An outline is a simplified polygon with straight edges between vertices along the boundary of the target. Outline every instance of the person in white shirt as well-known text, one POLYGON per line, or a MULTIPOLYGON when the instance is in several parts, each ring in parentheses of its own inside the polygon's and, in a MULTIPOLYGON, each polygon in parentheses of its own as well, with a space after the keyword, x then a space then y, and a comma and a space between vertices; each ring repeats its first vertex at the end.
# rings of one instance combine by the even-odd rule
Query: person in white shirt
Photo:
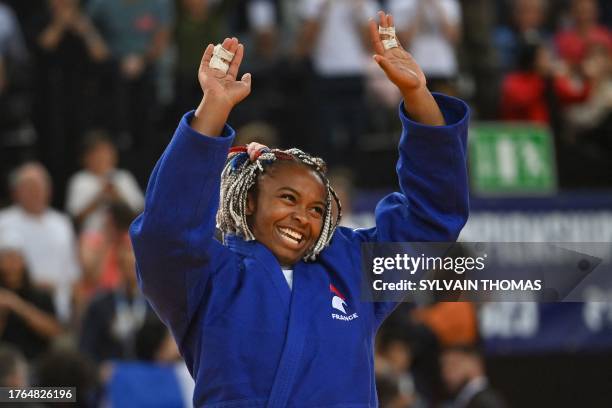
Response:
POLYGON ((100 132, 91 132, 86 139, 83 157, 84 168, 73 175, 69 181, 66 202, 66 210, 77 222, 81 232, 92 232, 101 233, 104 225, 105 210, 110 202, 117 201, 125 202, 135 213, 143 209, 144 201, 143 193, 133 175, 126 170, 117 168, 117 152, 115 147, 106 135, 100 132))
POLYGON ((365 94, 364 82, 367 68, 372 63, 367 29, 369 17, 375 14, 380 5, 377 0, 299 0, 297 11, 302 22, 294 52, 296 58, 311 61, 315 76, 316 111, 319 128, 312 137, 312 145, 305 147, 314 154, 325 155, 330 165, 341 164, 349 166, 353 165, 348 158, 352 157, 359 139, 366 128, 367 109, 364 102, 365 94))
POLYGON ((461 24, 462 16, 460 3, 456 0, 389 0, 389 9, 394 18, 398 37, 402 43, 419 63, 428 79, 428 87, 432 90, 452 93, 452 84, 459 71, 455 49, 461 38, 461 24))
POLYGON ((9 179, 14 202, 12 206, 0 211, 0 233, 7 232, 20 235, 25 243, 23 250, 33 282, 37 286, 49 289, 53 292, 56 311, 61 320, 65 321, 70 317, 72 285, 77 281, 81 273, 77 256, 75 238, 72 223, 66 215, 49 207, 51 192, 51 182, 48 172, 39 162, 28 162, 15 169, 9 179))

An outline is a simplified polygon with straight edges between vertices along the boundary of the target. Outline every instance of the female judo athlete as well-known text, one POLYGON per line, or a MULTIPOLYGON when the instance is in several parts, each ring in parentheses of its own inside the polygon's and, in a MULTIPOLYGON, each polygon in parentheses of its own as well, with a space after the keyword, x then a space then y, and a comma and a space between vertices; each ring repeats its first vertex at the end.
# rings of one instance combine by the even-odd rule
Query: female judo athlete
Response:
POLYGON ((204 97, 196 110, 183 116, 172 139, 153 171, 147 188, 145 210, 131 227, 141 289, 172 333, 196 383, 193 401, 197 407, 377 407, 373 351, 375 332, 396 304, 360 302, 360 244, 366 242, 455 241, 469 214, 465 156, 469 107, 457 99, 429 93, 420 67, 394 38, 392 17, 379 12, 380 25, 371 20, 370 34, 375 52, 374 59, 404 96, 398 112, 403 125, 397 168, 401 192, 388 195, 376 206, 376 228, 360 230, 337 227, 338 212, 335 195, 325 175, 325 162, 293 148, 285 151, 262 149, 258 146, 229 150, 236 132, 225 123, 232 108, 249 94, 251 81, 249 73, 236 80, 244 49, 235 37, 205 49, 198 76, 204 97), (223 244, 214 239, 216 226, 224 233, 223 244))

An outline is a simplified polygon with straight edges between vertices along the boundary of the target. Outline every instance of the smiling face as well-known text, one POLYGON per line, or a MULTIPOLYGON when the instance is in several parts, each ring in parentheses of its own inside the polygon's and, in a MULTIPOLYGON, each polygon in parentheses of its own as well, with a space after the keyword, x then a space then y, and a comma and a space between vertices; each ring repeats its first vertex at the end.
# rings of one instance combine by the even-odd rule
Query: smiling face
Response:
POLYGON ((283 266, 289 266, 299 261, 316 242, 321 232, 325 210, 326 188, 322 181, 315 171, 304 165, 288 161, 276 163, 259 176, 255 191, 249 193, 247 213, 250 228, 255 238, 272 252, 283 266))

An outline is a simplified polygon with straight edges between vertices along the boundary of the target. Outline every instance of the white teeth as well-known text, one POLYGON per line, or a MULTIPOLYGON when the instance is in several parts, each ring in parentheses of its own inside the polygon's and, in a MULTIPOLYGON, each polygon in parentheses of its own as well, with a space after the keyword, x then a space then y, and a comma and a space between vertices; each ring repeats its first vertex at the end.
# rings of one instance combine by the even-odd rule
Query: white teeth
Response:
POLYGON ((303 235, 299 233, 288 228, 279 228, 280 231, 285 235, 294 240, 298 242, 301 241, 303 235))

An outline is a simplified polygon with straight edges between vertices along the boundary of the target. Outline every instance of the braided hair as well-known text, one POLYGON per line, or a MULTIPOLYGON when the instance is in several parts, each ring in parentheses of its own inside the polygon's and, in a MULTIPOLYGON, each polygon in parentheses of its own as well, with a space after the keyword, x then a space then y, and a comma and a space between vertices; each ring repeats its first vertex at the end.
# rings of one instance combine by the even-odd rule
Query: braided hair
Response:
POLYGON ((324 183, 326 190, 325 208, 323 218, 321 233, 313 246, 309 248, 303 259, 307 261, 314 261, 319 253, 328 246, 333 234, 341 219, 341 206, 338 196, 331 186, 326 175, 326 163, 320 158, 314 157, 296 148, 285 150, 264 148, 257 152, 255 160, 251 161, 245 146, 231 148, 227 160, 221 175, 220 205, 216 217, 217 228, 224 234, 235 234, 248 241, 256 239, 247 222, 247 211, 248 192, 255 186, 258 176, 265 172, 266 168, 282 159, 305 165, 314 170, 324 183), (332 209, 332 200, 336 203, 338 210, 337 215, 334 220, 332 209))

